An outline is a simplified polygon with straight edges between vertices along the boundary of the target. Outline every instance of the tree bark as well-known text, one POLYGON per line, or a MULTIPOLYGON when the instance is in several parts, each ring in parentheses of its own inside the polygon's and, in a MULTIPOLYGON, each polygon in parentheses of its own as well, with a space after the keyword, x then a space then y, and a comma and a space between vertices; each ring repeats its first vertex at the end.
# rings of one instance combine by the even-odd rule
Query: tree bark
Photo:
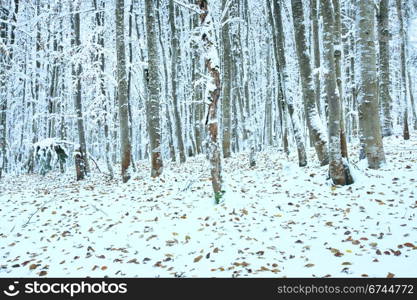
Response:
POLYGON ((208 145, 208 155, 211 166, 211 179, 216 203, 219 203, 223 195, 222 183, 221 160, 220 149, 218 141, 218 119, 217 115, 218 103, 220 100, 221 85, 220 78, 220 64, 215 36, 213 20, 208 7, 208 0, 199 0, 199 7, 201 11, 200 18, 202 29, 201 40, 202 38, 205 66, 211 78, 206 85, 206 97, 210 104, 209 105, 206 120, 206 124, 208 131, 209 138, 208 145))
MULTIPOLYGON (((198 42, 194 41, 191 48, 191 80, 193 87, 192 97, 193 107, 193 120, 192 125, 194 129, 195 142, 196 146, 196 153, 198 154, 202 153, 203 149, 203 144, 204 136, 205 132, 203 123, 204 117, 204 108, 203 95, 203 90, 200 84, 196 84, 199 77, 199 71, 201 63, 199 49, 198 42)), ((196 30, 199 26, 199 15, 193 14, 191 17, 190 26, 190 30, 196 30)))
POLYGON ((178 75, 177 69, 181 62, 179 52, 180 46, 175 21, 174 0, 170 0, 169 5, 169 20, 171 32, 171 54, 172 52, 171 61, 171 82, 173 106, 173 111, 175 123, 175 133, 177 140, 180 162, 182 163, 186 161, 185 149, 184 144, 182 125, 180 113, 178 105, 178 87, 177 89, 178 75))
POLYGON ((246 36, 242 44, 242 39, 239 39, 239 48, 242 49, 240 53, 242 53, 242 67, 240 72, 240 82, 242 82, 242 88, 238 91, 244 97, 238 97, 241 114, 241 122, 244 148, 249 147, 249 166, 252 167, 256 165, 255 148, 255 135, 254 126, 256 122, 253 109, 254 96, 252 96, 250 84, 252 83, 253 75, 250 71, 251 58, 249 49, 250 47, 249 43, 250 29, 249 9, 248 0, 243 0, 242 7, 240 14, 241 18, 245 21, 244 26, 241 26, 239 21, 238 23, 240 35, 243 35, 244 30, 243 29, 245 26, 246 36))
POLYGON ((413 84, 410 72, 410 70, 407 70, 408 82, 408 91, 409 93, 411 106, 413 118, 413 126, 414 130, 417 130, 417 119, 416 108, 414 99, 413 88, 413 84))
POLYGON ((307 41, 303 8, 303 0, 291 0, 294 26, 296 51, 297 53, 302 90, 305 112, 309 133, 312 138, 317 155, 321 165, 328 165, 329 160, 326 137, 326 133, 323 129, 323 125, 317 110, 315 99, 315 95, 310 57, 306 50, 307 48, 307 41))
MULTIPOLYGON (((272 88, 268 88, 266 94, 264 120, 264 129, 263 133, 264 137, 264 144, 269 145, 267 146, 272 146, 273 142, 272 114, 273 112, 272 109, 272 88)), ((266 79, 268 82, 272 82, 271 73, 272 66, 271 65, 272 60, 271 57, 271 50, 268 46, 266 62, 267 68, 267 74, 266 79)), ((270 43, 268 40, 268 44, 270 43)))
MULTIPOLYGON (((129 127, 129 132, 130 142, 132 146, 133 140, 133 118, 132 113, 131 96, 132 84, 133 52, 132 42, 133 24, 133 14, 134 2, 132 1, 130 5, 129 11, 129 15, 128 24, 129 22, 128 36, 129 44, 128 42, 129 64, 127 86, 128 95, 127 98, 128 107, 128 111, 129 121, 128 119, 129 127)), ((131 161, 130 165, 132 166, 133 172, 136 172, 136 167, 134 157, 134 153, 131 149, 130 158, 131 161)))
POLYGON ((146 21, 148 60, 148 74, 147 78, 148 84, 148 90, 147 119, 150 143, 151 169, 151 177, 157 177, 162 174, 163 164, 161 153, 161 140, 160 117, 160 105, 161 87, 159 75, 159 55, 156 34, 156 22, 155 1, 151 0, 145 0, 146 21))
MULTIPOLYGON (((111 179, 114 177, 114 173, 112 164, 110 158, 110 146, 109 127, 108 123, 109 117, 109 105, 104 81, 105 65, 105 56, 102 50, 97 59, 100 65, 101 74, 100 75, 100 89, 101 95, 103 99, 103 108, 104 112, 103 121, 103 127, 105 143, 105 158, 108 171, 111 179)), ((105 20, 104 15, 105 5, 105 1, 102 1, 100 7, 97 5, 97 0, 93 0, 94 6, 95 7, 98 12, 96 12, 96 23, 99 28, 98 43, 103 51, 105 44, 103 34, 104 32, 104 24, 105 20), (98 11, 100 9, 104 10, 101 12, 98 11)))
POLYGON ((406 73, 407 75, 406 56, 406 51, 405 47, 406 43, 405 38, 406 40, 406 35, 404 27, 403 14, 402 0, 396 0, 396 6, 399 23, 400 45, 400 57, 401 79, 401 95, 403 99, 402 104, 403 102, 403 136, 404 140, 409 140, 410 136, 409 132, 408 115, 408 109, 407 86, 407 78, 406 73))
POLYGON ((342 32, 341 15, 340 0, 332 0, 334 13, 334 55, 335 63, 336 81, 339 95, 339 99, 340 111, 339 109, 340 117, 340 133, 341 153, 343 158, 348 158, 347 139, 346 139, 344 111, 344 94, 342 72, 342 56, 343 52, 342 43, 342 32))
POLYGON ((317 6, 317 0, 311 0, 311 11, 310 11, 312 22, 312 35, 313 41, 314 65, 315 70, 314 75, 314 81, 315 91, 316 103, 318 111, 323 116, 327 116, 326 110, 325 106, 322 111, 321 102, 321 93, 320 76, 320 72, 319 72, 321 64, 320 54, 319 35, 319 25, 318 18, 319 18, 317 6))
POLYGON ((382 123, 382 136, 391 136, 393 128, 391 115, 392 99, 390 93, 390 62, 389 41, 390 37, 389 26, 389 0, 379 0, 378 27, 379 55, 379 91, 380 103, 382 107, 382 114, 383 118, 382 123))
POLYGON ((8 171, 8 147, 7 134, 8 128, 7 119, 8 115, 7 113, 9 105, 8 103, 7 86, 7 81, 8 72, 12 66, 13 57, 15 40, 15 32, 16 28, 17 16, 19 12, 19 0, 13 0, 13 10, 11 9, 9 13, 9 20, 5 21, 11 21, 10 30, 10 39, 8 39, 7 32, 8 27, 6 24, 6 31, 5 36, 1 36, 0 39, 4 38, 6 42, 6 46, 8 49, 7 54, 5 54, 5 61, 6 66, 0 73, 0 178, 2 177, 2 173, 8 171))
POLYGON ((377 85, 376 62, 375 35, 374 30, 374 8, 373 3, 367 0, 358 0, 358 10, 357 14, 358 34, 357 38, 358 56, 358 74, 360 74, 359 82, 358 101, 358 106, 361 144, 367 158, 369 168, 378 169, 385 161, 385 157, 382 140, 379 116, 377 85))
MULTIPOLYGON (((294 115, 294 108, 293 99, 289 96, 291 91, 286 84, 288 82, 289 78, 286 61, 285 53, 284 36, 281 9, 281 4, 279 0, 274 0, 273 5, 273 13, 272 13, 270 1, 267 0, 270 22, 273 27, 273 38, 276 67, 278 74, 279 82, 278 105, 286 106, 289 114, 290 120, 292 126, 297 149, 299 166, 302 167, 307 165, 307 159, 304 142, 301 131, 300 121, 296 113, 294 115)), ((283 146, 286 153, 288 152, 288 133, 285 127, 283 135, 283 146)), ((285 112, 284 108, 282 112, 285 112)))
MULTIPOLYGON (((75 108, 76 112, 79 143, 79 146, 77 156, 75 160, 76 166, 77 180, 81 180, 85 178, 89 171, 89 167, 87 155, 85 132, 83 113, 82 102, 82 89, 81 80, 82 66, 80 62, 77 62, 74 68, 76 80, 75 108)), ((80 13, 76 12, 74 15, 73 25, 74 27, 74 45, 78 53, 81 49, 80 26, 80 13)), ((80 6, 80 2, 78 2, 75 10, 79 12, 80 6)))
MULTIPOLYGON (((161 79, 161 84, 164 83, 163 87, 164 87, 163 97, 168 100, 164 104, 165 109, 166 123, 167 131, 166 135, 167 135, 170 157, 173 162, 177 162, 176 153, 176 148, 174 144, 174 132, 172 122, 173 116, 170 116, 173 114, 170 108, 173 104, 167 99, 170 99, 169 94, 169 81, 168 69, 170 66, 166 58, 164 45, 165 43, 162 30, 160 9, 161 0, 156 1, 156 17, 158 32, 158 39, 161 51, 161 60, 163 68, 163 73, 164 75, 161 79)), ((145 86, 148 86, 147 82, 145 86)), ((161 98, 162 96, 162 90, 161 92, 161 98)))
POLYGON ((129 130, 128 100, 128 92, 126 68, 125 40, 124 37, 124 0, 116 0, 116 8, 115 12, 116 24, 116 42, 117 64, 117 97, 119 109, 119 116, 121 155, 121 171, 122 179, 124 183, 130 179, 129 168, 131 161, 131 146, 129 130))
POLYGON ((341 138, 340 132, 341 128, 341 108, 340 101, 341 95, 337 89, 337 64, 334 57, 335 50, 334 45, 338 38, 337 23, 335 20, 335 14, 330 0, 322 0, 321 5, 323 20, 323 55, 324 59, 323 63, 325 68, 324 77, 324 83, 329 111, 329 120, 328 124, 329 140, 329 175, 335 185, 345 185, 353 183, 348 167, 343 164, 341 138))
MULTIPOLYGON (((231 70, 232 66, 231 47, 230 33, 229 32, 230 23, 227 21, 229 16, 229 7, 226 13, 225 12, 224 19, 220 22, 228 22, 227 23, 222 26, 221 34, 222 38, 222 58, 223 66, 222 68, 223 72, 222 77, 223 81, 222 90, 222 123, 223 133, 222 135, 223 157, 226 158, 230 157, 231 153, 231 86, 231 70)), ((224 11, 226 7, 228 0, 222 0, 222 11, 224 11)))

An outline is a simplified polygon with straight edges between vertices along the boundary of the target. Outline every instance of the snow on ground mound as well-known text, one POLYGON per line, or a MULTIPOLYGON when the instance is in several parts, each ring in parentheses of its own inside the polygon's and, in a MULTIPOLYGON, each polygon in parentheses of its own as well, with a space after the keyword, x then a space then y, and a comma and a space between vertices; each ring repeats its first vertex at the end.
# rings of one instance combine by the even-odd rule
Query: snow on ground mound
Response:
POLYGON ((203 157, 192 158, 184 165, 168 164, 161 178, 151 180, 147 162, 139 162, 139 172, 126 184, 116 181, 106 181, 99 173, 82 182, 75 182, 73 174, 26 175, 15 178, 9 177, 0 182, 0 276, 27 277, 37 276, 72 277, 92 276, 167 277, 254 277, 309 277, 316 276, 349 277, 370 276, 384 277, 391 273, 398 277, 404 276, 417 277, 417 250, 416 203, 417 181, 417 140, 403 141, 401 137, 384 139, 388 163, 379 171, 366 169, 366 164, 357 163, 357 149, 351 149, 351 161, 356 184, 345 187, 332 187, 327 180, 327 167, 319 167, 310 151, 308 168, 298 168, 295 156, 288 161, 282 152, 274 150, 258 153, 256 168, 249 168, 246 154, 239 154, 225 161, 226 192, 223 203, 214 205, 207 163, 203 157))

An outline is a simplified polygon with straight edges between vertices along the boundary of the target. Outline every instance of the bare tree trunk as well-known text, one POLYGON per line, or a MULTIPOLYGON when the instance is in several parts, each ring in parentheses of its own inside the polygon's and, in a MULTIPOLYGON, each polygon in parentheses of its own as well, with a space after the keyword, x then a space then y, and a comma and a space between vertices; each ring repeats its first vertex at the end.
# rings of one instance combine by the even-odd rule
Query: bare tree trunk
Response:
MULTIPOLYGON (((131 144, 132 144, 133 134, 133 122, 131 102, 132 77, 133 57, 132 39, 133 27, 133 9, 134 5, 133 0, 132 1, 129 10, 129 28, 128 32, 129 38, 128 48, 129 58, 129 68, 127 85, 128 95, 127 99, 128 104, 129 126, 129 135, 131 144)), ((135 152, 131 151, 130 158, 133 171, 136 172, 136 167, 134 159, 134 153, 135 152)))
MULTIPOLYGON (((107 95, 104 81, 105 63, 105 57, 102 51, 97 58, 100 68, 101 73, 100 76, 100 91, 102 96, 103 102, 103 108, 104 112, 103 121, 103 129, 105 141, 105 158, 108 171, 111 179, 113 178, 114 174, 112 164, 110 160, 110 142, 109 131, 108 118, 109 112, 107 95)), ((93 4, 96 10, 96 24, 99 28, 98 43, 103 50, 104 48, 104 39, 103 35, 104 29, 104 20, 105 1, 97 0, 101 2, 99 7, 96 0, 93 0, 93 4)))
MULTIPOLYGON (((58 65, 56 59, 53 63, 51 80, 49 89, 48 100, 48 137, 52 138, 56 136, 55 127, 55 122, 56 104, 54 99, 56 98, 56 84, 58 81, 58 65)), ((56 44, 57 45, 56 41, 54 41, 54 51, 58 51, 57 50, 56 44)))
POLYGON ((339 0, 332 0, 334 13, 334 54, 336 74, 336 81, 339 95, 340 111, 340 133, 341 153, 343 158, 348 158, 348 153, 346 135, 345 129, 344 110, 344 99, 342 71, 342 34, 341 13, 340 4, 339 0))
POLYGON ((3 69, 0 73, 0 94, 1 98, 0 107, 0 161, 0 179, 2 174, 7 171, 7 113, 8 103, 7 99, 6 80, 6 76, 7 72, 4 72, 3 69))
POLYGON ((341 94, 338 93, 337 86, 337 64, 334 57, 335 50, 334 45, 338 38, 338 30, 336 29, 337 25, 335 21, 335 14, 333 11, 330 1, 324 0, 326 1, 321 1, 321 5, 323 20, 323 55, 324 59, 323 63, 325 67, 324 78, 324 82, 328 106, 329 106, 329 120, 328 124, 329 138, 329 175, 335 185, 344 185, 351 184, 353 181, 347 166, 345 167, 343 162, 342 153, 340 129, 341 125, 341 111, 340 100, 341 94))
MULTIPOLYGON (((164 46, 165 41, 163 39, 161 22, 160 13, 160 4, 161 0, 159 0, 155 3, 157 4, 156 9, 156 18, 158 29, 159 35, 158 33, 158 38, 161 51, 161 60, 163 68, 163 72, 164 76, 160 83, 164 82, 164 90, 163 97, 168 100, 165 103, 165 110, 167 131, 167 135, 169 151, 171 160, 174 162, 176 161, 176 149, 174 145, 174 133, 172 123, 172 118, 171 114, 172 110, 170 109, 171 105, 174 106, 168 99, 171 99, 168 95, 169 90, 168 69, 169 65, 166 58, 164 46)), ((174 73, 171 74, 171 79, 178 77, 173 75, 174 73)), ((148 86, 148 83, 145 84, 148 86)), ((177 49, 174 51, 178 51, 177 49)), ((172 72, 176 72, 176 70, 172 72)))
MULTIPOLYGON (((250 91, 250 86, 253 74, 252 76, 249 68, 250 62, 250 53, 249 49, 250 47, 249 42, 250 28, 249 9, 248 0, 243 0, 243 4, 239 14, 245 22, 246 32, 244 43, 242 43, 242 39, 239 39, 239 48, 242 49, 242 60, 243 62, 240 74, 240 80, 242 83, 242 88, 238 91, 244 97, 238 97, 241 111, 241 122, 243 129, 244 148, 249 145, 249 166, 252 167, 256 165, 255 144, 255 132, 253 128, 256 122, 255 118, 255 114, 253 110, 252 103, 255 102, 250 91)), ((243 26, 238 25, 241 36, 243 32, 243 26)))
POLYGON ((390 37, 389 26, 389 0, 379 0, 378 27, 379 55, 379 73, 380 77, 379 84, 379 91, 380 103, 382 107, 382 113, 383 117, 382 126, 382 136, 391 136, 393 128, 391 115, 392 99, 390 93, 390 81, 389 42, 390 37))
POLYGON ((239 152, 242 147, 239 137, 239 132, 244 125, 244 122, 239 118, 240 110, 240 104, 244 102, 242 98, 243 96, 244 85, 245 67, 247 67, 244 61, 244 56, 242 46, 243 35, 241 33, 241 22, 231 21, 244 17, 243 12, 243 8, 239 0, 232 0, 229 4, 229 19, 231 22, 228 26, 230 45, 231 49, 230 51, 231 58, 230 65, 231 95, 230 97, 232 113, 231 114, 231 127, 232 151, 239 152))
POLYGON ((413 118, 413 127, 416 131, 417 129, 417 119, 415 103, 414 99, 413 88, 413 83, 411 77, 410 71, 408 69, 407 73, 408 77, 408 87, 410 99, 412 112, 413 118))
POLYGON ((342 2, 344 5, 344 12, 342 15, 345 17, 343 35, 345 42, 344 46, 345 50, 346 65, 347 69, 346 76, 348 77, 345 86, 347 87, 346 92, 349 95, 348 100, 349 110, 350 118, 349 116, 350 130, 351 130, 350 135, 353 136, 358 136, 358 118, 356 113, 357 109, 357 91, 356 86, 357 84, 355 74, 355 61, 356 47, 355 32, 350 29, 351 20, 355 18, 356 10, 352 6, 350 2, 342 2))
POLYGON ((124 183, 130 179, 129 168, 131 161, 131 147, 129 127, 128 102, 128 92, 126 68, 125 40, 124 37, 124 0, 116 0, 116 8, 115 12, 116 24, 116 41, 117 63, 117 73, 118 91, 117 95, 119 110, 120 141, 121 143, 121 171, 122 179, 124 183))
MULTIPOLYGON (((266 94, 265 106, 264 129, 264 144, 269 145, 267 146, 272 146, 273 142, 272 118, 272 87, 270 86, 269 85, 266 94)), ((267 76, 266 78, 268 82, 272 82, 271 73, 272 66, 271 65, 272 60, 271 57, 271 47, 268 46, 267 55, 267 59, 266 57, 267 63, 266 62, 267 68, 267 76)), ((270 43, 268 40, 268 44, 270 43)))
MULTIPOLYGON (((315 70, 314 75, 314 81, 316 101, 317 108, 319 113, 323 112, 322 111, 321 102, 321 95, 320 74, 319 70, 321 65, 320 58, 319 32, 319 25, 318 18, 319 18, 317 6, 317 0, 311 0, 311 11, 310 11, 312 22, 313 40, 314 66, 315 70)), ((325 116, 327 115, 324 107, 323 111, 325 116)))
POLYGON ((362 74, 359 79, 358 104, 360 132, 360 138, 362 146, 368 161, 369 168, 378 169, 385 161, 385 157, 382 140, 379 116, 377 85, 376 62, 375 36, 374 29, 374 8, 373 3, 367 0, 359 0, 357 16, 358 32, 357 40, 358 52, 358 74, 362 74))
POLYGON ((161 87, 159 75, 159 57, 156 34, 156 22, 155 18, 157 17, 154 5, 156 1, 150 0, 145 0, 146 22, 148 57, 148 90, 147 119, 150 143, 151 167, 151 177, 157 177, 162 174, 163 164, 161 153, 161 140, 160 117, 160 105, 161 87))
POLYGON ((8 149, 7 133, 8 129, 7 118, 8 103, 7 94, 7 81, 8 72, 12 66, 13 54, 14 50, 15 38, 15 32, 16 26, 17 16, 19 12, 19 0, 13 0, 13 10, 10 10, 9 15, 9 20, 5 21, 11 21, 10 30, 10 40, 7 35, 7 29, 5 36, 0 36, 0 42, 3 37, 6 42, 6 46, 8 49, 7 53, 4 56, 4 62, 0 62, 6 64, 5 68, 1 70, 0 75, 0 178, 2 177, 2 173, 8 171, 8 154, 7 147, 8 149))
MULTIPOLYGON (((77 119, 78 134, 79 140, 79 146, 77 155, 75 160, 76 166, 77 180, 81 180, 85 178, 89 171, 89 167, 87 155, 86 144, 85 132, 84 125, 82 103, 82 92, 81 79, 82 67, 80 62, 78 62, 75 67, 76 86, 75 103, 75 107, 77 119)), ((76 11, 73 22, 75 37, 74 35, 75 40, 74 41, 77 53, 81 49, 80 29, 80 13, 76 11)), ((80 1, 74 10, 79 11, 80 1)))
MULTIPOLYGON (((223 17, 225 18, 220 22, 227 22, 222 27, 221 33, 222 39, 222 58, 223 66, 222 68, 223 72, 222 77, 223 81, 222 90, 222 100, 221 104, 222 108, 222 119, 223 137, 222 135, 223 157, 225 158, 230 157, 231 153, 230 147, 231 145, 231 77, 232 62, 231 51, 231 43, 229 29, 230 25, 227 21, 229 15, 229 7, 223 17)), ((225 11, 228 0, 222 0, 222 11, 225 11)))
POLYGON ((206 119, 206 124, 209 136, 208 147, 208 155, 211 166, 211 179, 216 203, 219 203, 224 193, 222 186, 221 160, 220 149, 218 141, 218 119, 217 115, 218 103, 220 100, 221 85, 220 80, 220 63, 214 29, 213 19, 208 8, 208 0, 199 0, 199 6, 202 12, 200 15, 200 19, 202 28, 202 32, 201 36, 204 50, 205 65, 211 78, 210 82, 207 83, 206 88, 206 96, 210 102, 206 119))
MULTIPOLYGON (((279 0, 274 0, 273 5, 274 5, 273 14, 271 8, 270 1, 267 0, 269 13, 270 22, 274 30, 273 36, 275 60, 279 79, 279 101, 278 105, 286 106, 289 114, 290 120, 292 126, 297 149, 299 165, 302 167, 307 165, 307 159, 304 142, 302 136, 300 122, 297 114, 294 114, 293 98, 292 100, 289 95, 290 93, 289 89, 286 85, 289 79, 289 77, 286 63, 285 52, 283 25, 281 11, 281 4, 279 0)), ((288 132, 286 127, 283 134, 283 141, 284 151, 288 154, 288 132)), ((286 112, 284 108, 282 112, 286 112)))
POLYGON ((180 47, 175 21, 174 0, 170 0, 169 5, 169 20, 171 31, 171 54, 172 52, 171 61, 171 79, 173 107, 173 111, 175 123, 175 134, 177 139, 180 161, 182 163, 186 161, 185 149, 184 145, 182 125, 181 120, 180 113, 178 105, 178 93, 177 89, 178 75, 177 69, 181 62, 179 52, 180 47))
POLYGON ((343 52, 343 61, 342 63, 344 75, 343 96, 343 100, 345 109, 347 109, 348 114, 344 113, 345 119, 345 128, 347 140, 349 140, 352 135, 352 120, 351 122, 352 116, 351 110, 352 100, 351 86, 352 84, 351 77, 351 73, 350 56, 351 58, 350 45, 349 35, 351 32, 350 28, 351 23, 350 16, 349 16, 351 4, 350 2, 341 2, 341 36, 342 36, 341 40, 343 52))
MULTIPOLYGON (((204 138, 204 128, 203 124, 204 114, 204 105, 202 93, 202 89, 201 85, 197 85, 196 83, 199 77, 198 73, 200 65, 200 56, 198 44, 195 40, 192 44, 191 53, 191 79, 193 86, 192 98, 194 115, 193 116, 193 123, 196 148, 196 153, 198 154, 202 153, 203 148, 202 146, 204 138)), ((194 30, 199 27, 199 16, 196 14, 192 14, 191 19, 190 30, 194 30)))
POLYGON ((323 125, 317 110, 315 99, 315 95, 310 57, 306 50, 307 48, 307 43, 303 5, 303 0, 291 0, 294 26, 296 51, 298 59, 301 81, 305 112, 309 133, 313 140, 316 152, 321 165, 327 165, 329 161, 326 137, 326 133, 323 129, 323 125))
POLYGON ((406 41, 406 35, 404 27, 402 1, 403 0, 396 0, 396 7, 399 21, 400 45, 400 53, 401 75, 401 94, 403 98, 403 136, 404 140, 408 140, 410 137, 409 131, 408 116, 408 109, 407 88, 407 79, 406 72, 407 74, 406 68, 407 70, 406 63, 406 51, 405 47, 406 41))

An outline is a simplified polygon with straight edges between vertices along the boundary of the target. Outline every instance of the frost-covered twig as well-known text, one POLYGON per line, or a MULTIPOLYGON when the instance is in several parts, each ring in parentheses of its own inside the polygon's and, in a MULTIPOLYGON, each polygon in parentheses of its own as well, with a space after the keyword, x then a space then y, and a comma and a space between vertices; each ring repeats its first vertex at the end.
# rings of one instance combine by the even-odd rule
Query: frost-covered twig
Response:
POLYGON ((47 201, 46 201, 40 206, 39 206, 35 212, 31 214, 31 215, 25 224, 22 225, 22 228, 25 228, 29 223, 32 217, 41 209, 45 207, 45 205, 51 202, 56 200, 57 199, 52 199, 47 201))
POLYGON ((104 211, 103 210, 98 208, 93 204, 90 205, 97 211, 98 211, 102 212, 105 216, 108 216, 108 214, 104 211))
POLYGON ((103 173, 99 167, 96 161, 93 156, 89 153, 88 154, 89 158, 91 159, 100 173, 103 173))
POLYGON ((182 1, 176 0, 170 0, 177 4, 192 11, 193 12, 198 13, 196 14, 201 14, 201 10, 195 5, 191 4, 187 4, 180 2, 182 1))
POLYGON ((200 174, 198 177, 192 176, 191 175, 191 180, 190 178, 184 188, 180 189, 179 192, 184 192, 190 189, 194 183, 198 181, 203 175, 204 174, 200 174))

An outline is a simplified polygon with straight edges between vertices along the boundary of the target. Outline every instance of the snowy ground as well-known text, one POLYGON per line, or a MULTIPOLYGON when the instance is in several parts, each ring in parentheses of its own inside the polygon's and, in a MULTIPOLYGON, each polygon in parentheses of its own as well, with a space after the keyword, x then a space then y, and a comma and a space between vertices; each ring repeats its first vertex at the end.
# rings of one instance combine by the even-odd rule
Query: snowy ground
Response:
POLYGON ((69 175, 50 174, 46 176, 26 175, 0 181, 0 277, 27 277, 40 276, 69 277, 101 277, 105 276, 154 277, 246 277, 323 277, 386 277, 390 273, 397 277, 417 276, 417 224, 416 219, 417 197, 417 138, 406 142, 399 136, 384 140, 388 164, 380 171, 367 170, 363 162, 357 163, 356 149, 351 151, 352 170, 356 178, 356 184, 346 187, 332 187, 327 180, 327 167, 320 168, 310 152, 308 168, 299 168, 293 155, 288 161, 280 151, 270 150, 258 154, 256 167, 250 169, 247 165, 247 156, 240 154, 226 160, 224 168, 227 191, 223 204, 214 205, 205 157, 192 158, 184 165, 171 164, 165 168, 163 177, 150 180, 147 162, 139 162, 139 171, 128 184, 103 179, 103 175, 97 174, 82 182, 75 182, 72 169, 69 175))

